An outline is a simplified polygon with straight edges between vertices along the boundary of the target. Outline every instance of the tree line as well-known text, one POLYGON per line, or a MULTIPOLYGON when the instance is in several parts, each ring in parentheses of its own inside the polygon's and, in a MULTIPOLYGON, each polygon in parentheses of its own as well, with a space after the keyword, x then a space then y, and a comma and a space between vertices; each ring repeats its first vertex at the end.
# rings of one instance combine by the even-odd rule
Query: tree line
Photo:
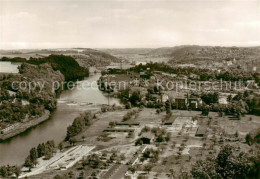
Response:
POLYGON ((52 140, 50 140, 45 143, 40 144, 35 148, 36 147, 31 148, 31 149, 28 156, 26 157, 25 161, 24 166, 31 168, 37 165, 37 159, 44 156, 45 159, 50 159, 55 151, 55 142, 52 140))
POLYGON ((74 119, 73 123, 67 127, 67 131, 66 140, 68 140, 75 136, 81 132, 82 132, 84 128, 90 125, 91 125, 91 124, 93 117, 91 112, 86 112, 82 114, 74 119))

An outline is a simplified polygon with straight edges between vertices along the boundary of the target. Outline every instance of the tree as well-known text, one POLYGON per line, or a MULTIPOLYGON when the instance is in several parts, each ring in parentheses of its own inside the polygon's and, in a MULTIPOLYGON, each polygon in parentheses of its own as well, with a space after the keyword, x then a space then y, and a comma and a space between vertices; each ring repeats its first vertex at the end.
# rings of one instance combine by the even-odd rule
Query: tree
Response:
POLYGON ((163 136, 161 135, 160 135, 156 138, 156 142, 163 142, 164 140, 163 136))
POLYGON ((233 98, 233 100, 238 101, 242 99, 243 98, 243 94, 242 96, 241 92, 236 93, 238 94, 233 98))
POLYGON ((249 155, 242 152, 237 155, 233 155, 233 149, 230 145, 225 145, 220 151, 216 158, 213 157, 211 158, 208 157, 206 160, 200 160, 198 161, 193 165, 191 170, 192 178, 197 179, 203 178, 207 179, 212 178, 259 178, 259 158, 256 156, 249 156, 249 155))
POLYGON ((253 141, 253 138, 249 132, 245 137, 246 142, 248 145, 252 145, 253 141))
POLYGON ((204 116, 208 116, 209 114, 209 112, 210 110, 208 105, 204 105, 204 107, 203 105, 201 111, 202 109, 202 115, 204 116))
POLYGON ((167 115, 169 113, 171 113, 171 103, 168 99, 165 103, 165 107, 167 115))
POLYGON ((30 158, 30 159, 33 165, 35 166, 37 163, 37 159, 38 157, 36 148, 32 148, 30 151, 30 156, 29 154, 30 158))
POLYGON ((8 172, 6 167, 4 166, 0 168, 0 176, 1 176, 5 178, 9 177, 8 176, 8 172))
POLYGON ((54 179, 62 179, 62 177, 61 176, 57 174, 57 175, 54 176, 54 179))
POLYGON ((149 173, 151 171, 152 167, 152 165, 148 164, 144 166, 144 171, 147 171, 149 173))
POLYGON ((127 169, 133 173, 135 173, 136 169, 135 167, 131 166, 127 169))
POLYGON ((216 159, 216 170, 221 176, 225 178, 229 176, 230 175, 231 175, 232 170, 229 170, 231 164, 230 161, 230 157, 232 153, 232 147, 228 145, 227 145, 223 147, 219 153, 216 159))
POLYGON ((141 145, 143 144, 143 140, 139 138, 138 140, 137 138, 137 141, 135 143, 136 146, 141 145))
POLYGON ((218 101, 219 94, 216 92, 212 93, 206 93, 202 94, 201 98, 203 102, 204 102, 209 105, 210 104, 217 103, 218 101))
POLYGON ((76 144, 76 139, 74 138, 70 138, 69 141, 70 145, 74 146, 75 142, 76 144))
POLYGON ((247 90, 245 90, 243 94, 243 97, 246 98, 250 95, 249 94, 247 90))
POLYGON ((84 179, 85 174, 84 174, 83 170, 82 172, 80 172, 78 179, 84 179))
POLYGON ((74 178, 74 174, 73 171, 70 171, 68 174, 69 179, 70 178, 74 178))
POLYGON ((136 106, 141 100, 140 93, 135 91, 134 91, 129 99, 129 102, 134 106, 136 106))
POLYGON ((47 141, 45 145, 45 158, 48 159, 52 157, 53 153, 55 150, 55 144, 53 140, 49 140, 51 141, 47 141))
POLYGON ((39 144, 37 147, 37 153, 38 157, 42 157, 43 155, 43 148, 42 144, 39 144))
POLYGON ((120 160, 122 161, 126 159, 125 155, 123 154, 120 155, 120 160))
POLYGON ((14 168, 13 172, 15 173, 18 178, 21 173, 21 171, 20 167, 16 166, 12 167, 14 168))
POLYGON ((175 175, 176 173, 174 169, 170 169, 169 171, 172 178, 175 178, 175 175))
POLYGON ((98 155, 94 154, 91 155, 86 158, 88 159, 85 159, 82 163, 82 165, 83 167, 88 166, 94 169, 98 168, 104 163, 99 159, 98 155))
POLYGON ((165 141, 169 142, 171 138, 169 137, 171 137, 171 133, 167 133, 167 136, 165 137, 165 141))
POLYGON ((232 101, 232 95, 228 95, 227 100, 229 103, 232 101))
POLYGON ((92 172, 91 176, 94 177, 96 177, 96 173, 94 172, 92 172))
POLYGON ((236 131, 235 136, 237 139, 239 136, 239 135, 238 131, 236 131))
POLYGON ((30 158, 30 156, 28 156, 25 160, 24 166, 27 167, 32 168, 33 166, 33 164, 30 158))
POLYGON ((114 121, 110 121, 109 124, 109 125, 112 129, 116 124, 116 122, 114 121))
POLYGON ((62 151, 63 149, 63 142, 60 142, 58 146, 59 150, 62 151))
POLYGON ((7 178, 8 178, 12 175, 15 174, 17 178, 19 176, 21 172, 19 167, 15 165, 14 166, 8 165, 4 166, 0 166, 0 177, 7 178))

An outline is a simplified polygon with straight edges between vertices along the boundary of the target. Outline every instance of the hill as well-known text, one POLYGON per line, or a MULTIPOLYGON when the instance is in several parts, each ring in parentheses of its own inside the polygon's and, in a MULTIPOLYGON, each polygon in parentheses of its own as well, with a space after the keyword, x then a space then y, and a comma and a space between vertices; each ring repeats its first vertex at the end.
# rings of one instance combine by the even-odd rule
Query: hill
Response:
POLYGON ((66 81, 73 81, 78 79, 82 79, 90 74, 87 68, 81 67, 78 63, 73 57, 61 55, 50 55, 50 56, 42 58, 29 58, 31 59, 26 62, 32 64, 37 64, 49 63, 55 71, 59 70, 64 76, 66 81))
POLYGON ((194 63, 204 61, 209 61, 211 60, 218 61, 235 59, 240 60, 260 60, 259 55, 260 57, 260 47, 231 47, 209 46, 199 46, 193 45, 195 46, 185 46, 169 47, 154 49, 146 55, 151 56, 162 56, 168 58, 170 63, 194 63))
POLYGON ((64 55, 73 57, 79 64, 81 66, 86 68, 92 66, 105 66, 110 65, 111 62, 117 63, 121 60, 114 56, 102 51, 86 48, 61 48, 59 49, 42 49, 20 50, 0 50, 0 57, 6 57, 1 59, 4 61, 10 61, 10 59, 14 60, 16 62, 21 62, 21 58, 29 60, 31 58, 42 58, 46 57, 50 55, 64 55))
POLYGON ((137 62, 151 62, 149 61, 156 62, 167 62, 168 60, 168 58, 156 55, 151 55, 153 50, 154 51, 157 49, 149 48, 115 48, 113 49, 97 49, 99 50, 112 55, 122 60, 123 61, 131 62, 134 64, 137 62))
POLYGON ((76 54, 70 54, 72 57, 76 59, 76 61, 81 65, 79 66, 88 67, 93 66, 100 67, 107 66, 111 64, 112 63, 119 63, 120 61, 120 59, 114 56, 104 52, 92 49, 76 49, 80 52, 76 54))

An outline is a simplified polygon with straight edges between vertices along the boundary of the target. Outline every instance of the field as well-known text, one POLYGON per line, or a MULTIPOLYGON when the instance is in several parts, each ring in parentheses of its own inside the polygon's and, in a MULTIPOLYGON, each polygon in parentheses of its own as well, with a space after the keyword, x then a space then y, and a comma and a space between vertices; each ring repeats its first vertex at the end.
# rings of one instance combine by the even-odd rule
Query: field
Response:
POLYGON ((41 177, 52 177, 57 174, 62 175, 67 175, 72 172, 75 176, 79 176, 82 172, 87 176, 94 174, 100 178, 122 178, 126 175, 136 178, 139 174, 146 178, 169 178, 172 173, 178 174, 178 171, 188 171, 197 160, 204 159, 208 157, 216 156, 222 146, 228 144, 234 147, 237 153, 242 151, 247 152, 251 149, 245 142, 245 135, 250 132, 258 129, 260 125, 259 117, 247 115, 242 117, 241 120, 233 120, 232 116, 219 117, 218 113, 210 112, 209 116, 201 116, 201 112, 197 111, 173 110, 170 120, 172 124, 165 125, 166 112, 157 113, 155 109, 144 108, 138 109, 133 109, 129 110, 119 110, 101 113, 97 114, 95 122, 86 130, 77 136, 77 141, 76 145, 86 145, 90 146, 95 144, 96 148, 92 150, 91 154, 96 154, 103 163, 98 169, 87 166, 82 168, 81 161, 74 166, 64 171, 49 171, 38 176, 41 177), (165 131, 170 137, 169 141, 158 142, 156 134, 150 144, 136 145, 136 141, 141 137, 147 127, 151 129, 155 128, 160 131, 165 131), (115 122, 122 123, 122 120, 126 114, 133 110, 135 111, 132 115, 130 119, 124 122, 129 124, 138 123, 140 125, 122 125, 110 126, 108 122, 115 122), (152 158, 144 159, 144 153, 151 149, 159 152, 158 159, 155 163, 152 158), (134 130, 133 134, 129 135, 129 132, 119 132, 116 130, 128 130, 130 129, 134 130), (144 167, 151 164, 151 169, 148 173, 144 167), (133 173, 126 170, 132 167, 137 170, 133 173), (202 126, 205 130, 199 136, 198 132, 202 126), (104 129, 113 130, 105 133, 104 129), (110 160, 114 154, 114 161, 110 160))

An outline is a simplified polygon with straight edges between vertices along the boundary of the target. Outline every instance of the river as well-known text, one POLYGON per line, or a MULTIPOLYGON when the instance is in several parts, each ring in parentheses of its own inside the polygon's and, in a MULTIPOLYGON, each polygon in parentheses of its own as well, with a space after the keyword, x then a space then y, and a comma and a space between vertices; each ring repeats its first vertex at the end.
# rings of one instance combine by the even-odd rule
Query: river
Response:
MULTIPOLYGON (((63 91, 58 100, 57 107, 52 116, 49 120, 34 128, 33 128, 26 132, 0 144, 0 165, 11 164, 15 164, 19 165, 23 163, 31 148, 36 147, 40 143, 46 142, 48 140, 54 140, 56 144, 57 144, 65 138, 66 134, 66 130, 68 126, 72 123, 74 118, 84 111, 94 109, 100 108, 100 104, 108 104, 108 97, 98 90, 96 81, 100 78, 100 74, 94 74, 82 81, 78 82, 78 86, 71 90, 63 91)), ((119 100, 115 98, 109 97, 109 104, 113 104, 120 105, 119 100)))
POLYGON ((4 62, 6 61, 0 61, 0 73, 17 73, 19 72, 18 67, 21 63, 7 62, 9 61, 4 62))

